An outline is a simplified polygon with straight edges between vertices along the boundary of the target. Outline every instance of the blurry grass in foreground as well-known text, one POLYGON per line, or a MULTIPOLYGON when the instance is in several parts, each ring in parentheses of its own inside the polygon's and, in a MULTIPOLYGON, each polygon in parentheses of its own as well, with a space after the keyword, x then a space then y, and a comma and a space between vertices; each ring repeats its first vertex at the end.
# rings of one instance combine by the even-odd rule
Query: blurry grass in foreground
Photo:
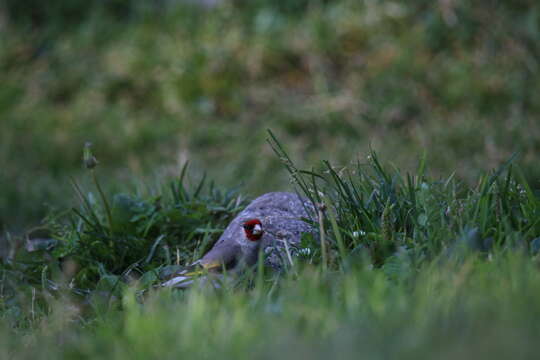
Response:
POLYGON ((353 270, 323 275, 315 268, 309 267, 278 282, 260 282, 250 289, 193 289, 187 292, 162 291, 148 295, 142 305, 136 301, 134 289, 127 289, 122 295, 122 310, 109 310, 90 320, 82 320, 76 307, 64 298, 52 301, 50 314, 35 321, 31 329, 9 329, 11 313, 3 311, 0 328, 0 357, 4 359, 17 358, 47 359, 54 358, 79 359, 163 359, 182 358, 205 359, 218 357, 224 359, 295 359, 302 358, 325 359, 366 358, 435 359, 475 358, 480 359, 530 359, 535 357, 540 326, 540 276, 537 263, 519 254, 505 254, 486 262, 472 257, 459 264, 441 261, 424 266, 414 273, 398 280, 389 279, 381 270, 371 269, 360 264, 353 270))

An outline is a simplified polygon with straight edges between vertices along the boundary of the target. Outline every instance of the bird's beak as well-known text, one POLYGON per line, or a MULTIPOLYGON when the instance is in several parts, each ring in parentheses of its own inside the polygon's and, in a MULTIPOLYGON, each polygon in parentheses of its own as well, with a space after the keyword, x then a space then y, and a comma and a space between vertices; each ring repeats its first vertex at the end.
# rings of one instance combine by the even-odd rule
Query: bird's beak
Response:
POLYGON ((196 279, 200 279, 204 280, 209 273, 214 270, 222 269, 223 265, 217 261, 213 261, 208 263, 203 263, 197 262, 191 265, 189 269, 184 270, 176 276, 169 280, 161 284, 161 286, 167 287, 186 288, 190 287, 196 279))
POLYGON ((207 271, 222 269, 223 268, 223 264, 221 262, 217 261, 213 261, 213 262, 202 264, 204 270, 207 271))
POLYGON ((259 235, 263 233, 262 228, 260 224, 255 224, 253 229, 252 231, 253 235, 259 235))

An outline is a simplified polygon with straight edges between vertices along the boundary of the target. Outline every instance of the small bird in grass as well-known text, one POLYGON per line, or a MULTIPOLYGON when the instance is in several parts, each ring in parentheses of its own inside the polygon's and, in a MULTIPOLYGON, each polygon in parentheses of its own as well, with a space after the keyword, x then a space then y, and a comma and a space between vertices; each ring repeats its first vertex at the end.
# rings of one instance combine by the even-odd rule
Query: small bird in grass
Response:
POLYGON ((192 284, 195 278, 206 273, 219 273, 225 269, 228 273, 237 273, 257 263, 260 248, 267 254, 265 261, 267 265, 276 268, 280 267, 280 259, 286 258, 284 252, 289 250, 289 246, 294 246, 299 244, 302 234, 312 232, 312 226, 303 220, 310 218, 313 207, 309 201, 294 193, 282 192, 273 192, 262 195, 251 202, 227 227, 212 249, 199 260, 192 264, 161 285, 173 287, 187 287, 192 284))

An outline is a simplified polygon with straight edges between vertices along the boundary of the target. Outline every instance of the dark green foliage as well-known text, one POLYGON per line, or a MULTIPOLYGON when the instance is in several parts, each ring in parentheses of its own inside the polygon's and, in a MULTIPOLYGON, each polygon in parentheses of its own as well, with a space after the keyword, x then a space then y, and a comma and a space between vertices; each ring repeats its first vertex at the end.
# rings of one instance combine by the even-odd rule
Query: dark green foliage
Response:
POLYGON ((101 276, 109 274, 138 276, 160 264, 170 264, 174 260, 182 264, 193 261, 196 256, 206 251, 235 214, 243 208, 244 202, 234 190, 225 192, 215 187, 213 183, 207 184, 204 178, 191 188, 186 185, 186 165, 179 179, 171 182, 168 193, 145 199, 127 194, 117 194, 113 196, 111 204, 107 198, 103 195, 101 205, 91 192, 86 196, 78 185, 74 186, 81 200, 81 207, 73 209, 72 213, 63 218, 56 218, 49 225, 53 230, 52 234, 58 241, 54 254, 57 259, 74 261, 78 269, 75 281, 76 286, 92 287, 101 276))
POLYGON ((315 204, 326 204, 325 229, 329 236, 328 240, 335 250, 337 264, 347 260, 347 256, 364 251, 368 253, 374 266, 383 266, 396 257, 407 257, 416 265, 440 256, 448 257, 455 256, 460 257, 474 250, 484 254, 512 249, 521 244, 527 248, 535 249, 534 239, 540 235, 540 198, 533 192, 525 179, 512 167, 513 157, 497 170, 480 178, 476 186, 470 187, 458 181, 452 176, 446 179, 432 180, 426 174, 425 158, 421 160, 416 173, 403 175, 398 169, 387 170, 380 162, 376 154, 372 152, 365 161, 349 167, 334 167, 325 160, 320 171, 306 171, 298 169, 274 136, 270 132, 270 143, 285 165, 298 189, 315 204))
MULTIPOLYGON (((180 177, 172 181, 158 196, 144 197, 119 193, 110 198, 102 192, 95 170, 90 170, 98 194, 84 191, 74 180, 73 185, 81 205, 70 211, 48 216, 45 227, 52 239, 38 243, 41 248, 34 245, 30 253, 24 245, 25 239, 15 240, 11 255, 0 261, 1 299, 6 311, 17 308, 26 313, 30 302, 41 311, 48 312, 50 299, 76 296, 77 301, 90 304, 94 313, 108 308, 117 301, 126 285, 137 281, 141 289, 148 289, 158 281, 160 269, 168 264, 184 265, 195 260, 208 250, 229 222, 245 205, 245 201, 236 190, 223 191, 207 181, 204 177, 190 187, 185 165, 180 177)), ((26 319, 17 320, 25 324, 26 319)))

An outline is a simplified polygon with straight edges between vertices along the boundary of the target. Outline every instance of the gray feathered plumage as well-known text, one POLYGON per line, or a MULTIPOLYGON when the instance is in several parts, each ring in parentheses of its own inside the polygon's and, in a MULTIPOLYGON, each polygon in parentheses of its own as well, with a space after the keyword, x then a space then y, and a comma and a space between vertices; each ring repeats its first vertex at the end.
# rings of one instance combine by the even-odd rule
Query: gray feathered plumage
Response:
MULTIPOLYGON (((272 192, 263 195, 252 201, 227 227, 212 249, 193 265, 198 265, 210 270, 225 267, 232 272, 237 272, 248 266, 252 266, 257 262, 259 250, 262 246, 265 254, 265 263, 274 268, 280 268, 286 247, 294 247, 299 244, 302 234, 312 232, 313 228, 302 219, 309 219, 313 212, 313 205, 307 200, 294 193, 286 192, 272 192), (259 219, 262 226, 263 234, 260 240, 252 241, 247 238, 243 225, 246 221, 253 219, 259 219)), ((162 285, 167 286, 185 287, 192 283, 192 279, 187 275, 187 270, 162 285)))

